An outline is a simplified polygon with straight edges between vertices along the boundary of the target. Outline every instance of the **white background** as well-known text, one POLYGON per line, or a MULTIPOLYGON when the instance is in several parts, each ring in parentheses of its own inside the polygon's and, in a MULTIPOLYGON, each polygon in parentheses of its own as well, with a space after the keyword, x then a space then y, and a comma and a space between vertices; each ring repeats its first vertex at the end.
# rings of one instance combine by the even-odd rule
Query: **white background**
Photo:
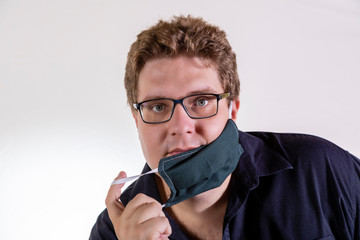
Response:
POLYGON ((359 139, 360 131, 359 96, 360 82, 360 2, 356 0, 340 0, 208 1, 185 0, 173 2, 162 0, 145 1, 101 0, 0 0, 0 239, 87 239, 98 214, 105 208, 104 200, 110 183, 120 170, 126 170, 129 176, 140 172, 144 163, 134 124, 126 100, 123 84, 124 70, 127 52, 137 33, 153 24, 160 18, 168 19, 175 14, 200 16, 224 29, 238 57, 239 74, 241 81, 241 106, 238 121, 239 128, 245 131, 249 130, 308 133, 327 138, 356 155, 360 156, 359 139))

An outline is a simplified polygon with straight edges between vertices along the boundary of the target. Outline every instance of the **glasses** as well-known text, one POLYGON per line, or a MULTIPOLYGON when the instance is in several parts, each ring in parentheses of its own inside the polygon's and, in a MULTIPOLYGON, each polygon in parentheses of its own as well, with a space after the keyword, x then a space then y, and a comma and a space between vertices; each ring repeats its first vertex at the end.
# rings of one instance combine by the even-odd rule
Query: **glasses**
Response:
POLYGON ((138 103, 134 103, 133 106, 135 109, 139 110, 142 120, 146 123, 154 124, 167 122, 172 118, 176 104, 180 103, 183 107, 188 116, 193 119, 202 119, 211 117, 216 115, 218 111, 218 104, 219 100, 229 97, 231 93, 225 93, 221 94, 196 94, 188 96, 178 100, 167 98, 161 98, 148 100, 138 103))

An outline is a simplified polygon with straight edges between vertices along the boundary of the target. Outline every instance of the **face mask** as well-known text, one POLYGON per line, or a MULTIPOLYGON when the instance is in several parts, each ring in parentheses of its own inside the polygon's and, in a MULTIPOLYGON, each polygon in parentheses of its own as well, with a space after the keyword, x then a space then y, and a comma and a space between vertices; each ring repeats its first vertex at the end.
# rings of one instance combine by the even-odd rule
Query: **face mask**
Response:
POLYGON ((204 146, 176 155, 164 158, 160 160, 158 170, 159 173, 169 187, 171 191, 170 197, 165 204, 166 208, 206 191, 220 186, 224 181, 235 169, 243 150, 241 146, 238 142, 238 130, 235 123, 229 119, 223 131, 220 136, 208 145, 204 146))
POLYGON ((121 184, 138 178, 144 175, 158 172, 170 188, 171 192, 170 197, 162 207, 169 207, 206 191, 220 186, 224 181, 235 169, 241 155, 244 151, 238 141, 238 130, 235 123, 229 119, 221 134, 214 141, 207 145, 179 154, 161 159, 159 163, 159 167, 143 174, 126 178, 116 180, 111 184, 121 184))

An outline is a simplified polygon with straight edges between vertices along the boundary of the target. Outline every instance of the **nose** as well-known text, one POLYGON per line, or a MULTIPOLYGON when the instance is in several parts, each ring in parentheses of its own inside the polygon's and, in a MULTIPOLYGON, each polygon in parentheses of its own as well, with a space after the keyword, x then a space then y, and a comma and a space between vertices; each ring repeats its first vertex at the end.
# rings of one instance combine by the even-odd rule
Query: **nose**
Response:
POLYGON ((195 127, 195 123, 194 119, 190 118, 181 104, 176 104, 175 108, 174 109, 173 115, 171 119, 168 123, 169 128, 168 128, 171 135, 175 136, 176 135, 190 134, 194 132, 195 127))

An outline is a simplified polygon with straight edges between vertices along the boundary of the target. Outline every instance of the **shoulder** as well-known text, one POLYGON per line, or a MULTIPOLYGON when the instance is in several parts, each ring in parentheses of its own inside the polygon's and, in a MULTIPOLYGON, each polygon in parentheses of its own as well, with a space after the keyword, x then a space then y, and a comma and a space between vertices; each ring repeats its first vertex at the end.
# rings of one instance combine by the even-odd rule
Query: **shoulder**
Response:
MULTIPOLYGON (((312 183, 320 187, 331 186, 340 192, 345 192, 350 195, 355 194, 360 198, 360 160, 345 150, 333 143, 320 137, 305 134, 289 133, 254 132, 247 133, 254 138, 261 139, 264 146, 257 149, 258 153, 262 149, 269 148, 276 152, 292 165, 291 178, 304 183, 312 183)), ((273 163, 276 159, 270 161, 273 163)))
POLYGON ((266 202, 263 207, 269 207, 270 211, 281 209, 282 214, 286 212, 303 220, 305 225, 309 219, 314 219, 313 226, 308 225, 309 229, 317 224, 326 224, 337 239, 347 231, 349 232, 348 236, 359 236, 360 228, 360 163, 359 159, 335 144, 320 137, 304 134, 260 132, 251 132, 247 133, 240 133, 240 139, 245 145, 249 155, 258 166, 273 166, 282 158, 292 165, 284 171, 278 172, 273 171, 271 175, 262 175, 259 179, 259 187, 251 193, 257 198, 266 202))
POLYGON ((248 134, 260 139, 268 146, 283 155, 291 164, 296 165, 301 164, 322 165, 326 163, 336 166, 340 166, 359 167, 359 159, 335 144, 323 138, 317 136, 304 134, 292 133, 283 133, 261 132, 249 132, 248 134))
POLYGON ((293 169, 287 173, 289 178, 289 182, 294 181, 302 187, 309 187, 310 186, 320 192, 325 193, 330 191, 333 196, 337 195, 354 208, 360 207, 360 160, 352 154, 333 143, 323 138, 311 135, 301 134, 290 134, 262 132, 253 132, 249 135, 262 139, 267 146, 279 153, 292 165, 293 169))

